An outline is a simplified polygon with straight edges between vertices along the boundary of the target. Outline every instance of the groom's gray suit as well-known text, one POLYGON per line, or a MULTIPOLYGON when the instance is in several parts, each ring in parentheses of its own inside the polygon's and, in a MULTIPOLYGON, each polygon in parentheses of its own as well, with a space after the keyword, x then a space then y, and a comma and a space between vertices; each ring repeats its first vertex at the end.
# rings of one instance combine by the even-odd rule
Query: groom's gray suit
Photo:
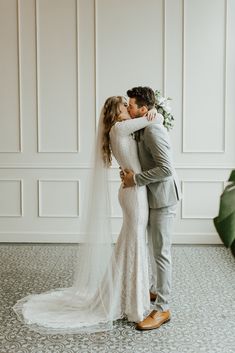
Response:
POLYGON ((137 185, 140 186, 147 185, 148 195, 148 200, 150 209, 149 220, 149 227, 148 231, 149 237, 150 251, 152 263, 153 276, 150 291, 157 294, 157 298, 155 302, 155 309, 159 311, 165 311, 169 309, 169 297, 171 286, 171 244, 173 220, 176 212, 176 205, 181 197, 177 176, 172 162, 171 147, 169 136, 166 128, 160 124, 151 124, 137 134, 138 149, 139 157, 142 169, 142 173, 136 174, 134 178, 137 185))

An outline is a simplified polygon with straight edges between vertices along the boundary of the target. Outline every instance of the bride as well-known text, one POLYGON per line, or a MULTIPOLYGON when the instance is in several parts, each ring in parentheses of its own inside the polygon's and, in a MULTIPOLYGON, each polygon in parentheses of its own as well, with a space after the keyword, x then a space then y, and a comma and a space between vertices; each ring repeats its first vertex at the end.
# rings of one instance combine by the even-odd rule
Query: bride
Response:
POLYGON ((108 181, 108 171, 114 156, 122 170, 130 169, 137 173, 141 171, 134 133, 150 124, 163 123, 163 115, 149 112, 148 116, 136 119, 130 119, 125 98, 121 96, 115 96, 107 99, 101 112, 95 153, 93 174, 89 186, 90 197, 87 198, 85 243, 79 245, 78 256, 78 263, 74 273, 73 285, 68 288, 60 288, 39 294, 32 294, 18 301, 13 308, 19 319, 30 328, 41 333, 61 333, 94 332, 112 329, 113 321, 124 318, 132 322, 141 322, 150 309, 148 265, 148 256, 145 237, 148 218, 148 204, 146 187, 124 188, 122 183, 118 195, 123 214, 123 224, 117 242, 113 248, 109 218, 110 210, 108 181))

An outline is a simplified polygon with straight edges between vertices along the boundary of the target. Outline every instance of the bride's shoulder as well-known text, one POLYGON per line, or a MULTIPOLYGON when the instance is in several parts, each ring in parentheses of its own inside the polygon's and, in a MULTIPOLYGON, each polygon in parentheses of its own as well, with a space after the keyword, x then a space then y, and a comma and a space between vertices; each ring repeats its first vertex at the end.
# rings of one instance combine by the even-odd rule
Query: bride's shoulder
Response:
POLYGON ((116 121, 112 127, 111 126, 110 133, 114 133, 119 131, 121 127, 121 124, 123 124, 119 121, 117 121, 117 123, 116 121))

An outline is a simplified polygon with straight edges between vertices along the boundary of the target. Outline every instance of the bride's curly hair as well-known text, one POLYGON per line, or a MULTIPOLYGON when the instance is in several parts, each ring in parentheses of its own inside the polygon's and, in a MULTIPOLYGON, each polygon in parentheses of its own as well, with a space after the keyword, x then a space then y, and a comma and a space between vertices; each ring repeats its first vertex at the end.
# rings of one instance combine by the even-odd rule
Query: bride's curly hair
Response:
POLYGON ((112 163, 112 155, 110 143, 110 138, 109 134, 112 127, 117 121, 121 121, 120 120, 119 118, 121 113, 120 106, 121 104, 125 103, 125 98, 121 96, 113 96, 108 98, 105 102, 103 110, 103 119, 104 129, 102 139, 102 156, 104 164, 106 167, 110 167, 112 163))

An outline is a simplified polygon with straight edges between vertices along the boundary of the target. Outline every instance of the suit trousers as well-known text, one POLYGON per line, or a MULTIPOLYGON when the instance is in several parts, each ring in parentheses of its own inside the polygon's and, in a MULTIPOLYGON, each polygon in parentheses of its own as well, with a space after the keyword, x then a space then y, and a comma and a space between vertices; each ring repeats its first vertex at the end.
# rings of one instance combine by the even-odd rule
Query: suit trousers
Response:
POLYGON ((174 218, 175 218, 177 205, 154 209, 150 207, 148 230, 148 238, 149 250, 151 279, 150 280, 150 291, 153 293, 157 293, 157 298, 152 309, 160 311, 165 311, 169 309, 169 298, 171 290, 172 274, 171 249, 173 228, 174 218))

